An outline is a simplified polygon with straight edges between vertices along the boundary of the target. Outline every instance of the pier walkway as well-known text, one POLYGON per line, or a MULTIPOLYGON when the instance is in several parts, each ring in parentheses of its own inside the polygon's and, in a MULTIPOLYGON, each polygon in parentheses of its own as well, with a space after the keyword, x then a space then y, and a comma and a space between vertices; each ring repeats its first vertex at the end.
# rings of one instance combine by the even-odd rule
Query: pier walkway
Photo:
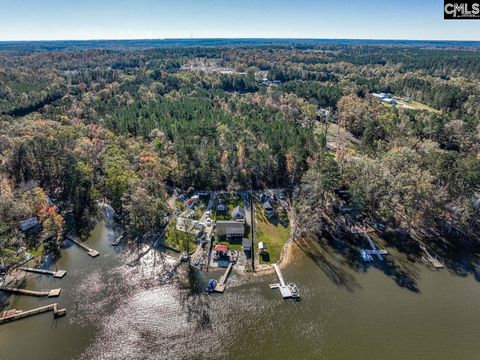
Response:
POLYGON ((27 272, 35 273, 44 275, 48 275, 52 276, 56 278, 63 278, 67 273, 67 271, 63 270, 57 270, 57 271, 42 269, 25 267, 21 267, 18 269, 27 272))
POLYGON ((427 264, 431 264, 433 267, 437 269, 444 268, 444 265, 436 258, 438 257, 434 257, 430 254, 425 246, 421 245, 420 248, 425 252, 426 256, 427 257, 423 257, 422 255, 422 260, 427 264))
POLYGON ((100 255, 101 254, 97 251, 89 247, 88 245, 81 241, 73 238, 71 237, 67 237, 66 239, 71 241, 80 247, 84 250, 87 251, 88 255, 94 258, 100 255))
POLYGON ((230 263, 224 273, 220 279, 217 283, 216 287, 214 289, 215 292, 222 293, 224 292, 226 286, 226 282, 229 275, 231 271, 233 266, 233 262, 230 262, 230 263))
POLYGON ((110 245, 114 246, 118 246, 126 236, 127 234, 127 232, 125 231, 110 245))
POLYGON ((0 325, 13 321, 29 317, 35 315, 47 312, 53 311, 54 317, 56 318, 61 317, 66 315, 66 309, 58 309, 58 304, 54 303, 49 305, 25 311, 13 309, 4 312, 0 320, 0 325))
POLYGON ((182 253, 177 259, 173 265, 171 266, 170 270, 166 272, 163 276, 161 280, 162 282, 166 282, 167 280, 171 279, 182 262, 185 262, 189 260, 189 256, 188 253, 184 252, 182 252, 182 253))
POLYGON ((56 297, 60 296, 61 288, 48 290, 44 290, 38 291, 22 289, 13 287, 5 286, 0 286, 0 290, 3 291, 17 294, 30 296, 41 297, 56 297))
POLYGON ((362 249, 360 252, 362 257, 364 261, 372 261, 373 259, 372 255, 376 255, 380 261, 383 261, 384 259, 382 255, 386 255, 389 253, 385 250, 381 249, 377 249, 376 245, 375 244, 370 237, 365 229, 360 228, 359 226, 355 226, 355 231, 353 231, 353 233, 362 234, 367 240, 371 248, 372 249, 362 249))
POLYGON ((287 284, 284 279, 279 266, 277 265, 279 264, 273 264, 276 273, 279 280, 279 283, 275 284, 271 284, 269 288, 274 289, 278 288, 280 290, 281 294, 284 299, 289 298, 294 298, 299 299, 300 297, 298 289, 294 283, 287 284))

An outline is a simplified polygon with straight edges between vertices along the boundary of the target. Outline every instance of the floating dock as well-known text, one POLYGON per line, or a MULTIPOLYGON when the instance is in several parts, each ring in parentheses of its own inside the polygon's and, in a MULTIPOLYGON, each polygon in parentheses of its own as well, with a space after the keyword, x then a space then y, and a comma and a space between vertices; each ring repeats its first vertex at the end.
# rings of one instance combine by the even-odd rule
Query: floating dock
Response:
POLYGON ((280 283, 275 284, 271 284, 269 288, 274 289, 278 288, 280 290, 281 294, 284 299, 289 298, 294 298, 299 299, 300 297, 298 289, 294 283, 287 284, 284 279, 280 269, 278 265, 276 264, 273 265, 280 283))
POLYGON ((58 309, 58 303, 52 304, 30 310, 25 311, 13 309, 4 312, 0 320, 0 325, 13 321, 29 317, 35 315, 47 312, 53 311, 54 317, 56 318, 61 317, 66 315, 66 309, 58 309))
POLYGON ((110 245, 114 246, 118 246, 126 236, 127 234, 127 232, 125 231, 110 245))
POLYGON ((57 271, 42 269, 25 267, 21 267, 18 269, 27 272, 35 273, 44 275, 48 275, 52 276, 56 278, 63 278, 67 273, 67 271, 63 270, 57 270, 57 271))
POLYGON ((22 295, 40 297, 56 297, 60 296, 61 288, 46 290, 39 291, 29 290, 17 288, 6 286, 1 286, 0 289, 2 291, 18 294, 22 295))
POLYGON ((71 241, 86 251, 87 251, 88 255, 94 258, 100 255, 99 252, 89 247, 88 245, 81 241, 70 237, 69 237, 66 239, 71 241))
POLYGON ((230 263, 226 269, 225 272, 217 283, 216 287, 212 290, 219 293, 223 293, 225 289, 227 279, 232 269, 233 265, 233 264, 231 261, 230 263))

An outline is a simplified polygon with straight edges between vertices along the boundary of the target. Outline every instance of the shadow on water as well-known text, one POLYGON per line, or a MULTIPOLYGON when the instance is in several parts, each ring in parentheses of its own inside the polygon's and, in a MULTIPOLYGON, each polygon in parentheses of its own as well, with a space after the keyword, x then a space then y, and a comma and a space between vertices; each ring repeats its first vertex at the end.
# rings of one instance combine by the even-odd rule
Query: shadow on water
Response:
POLYGON ((356 289, 360 288, 360 286, 354 277, 328 259, 326 255, 318 248, 320 247, 327 255, 330 249, 322 243, 324 239, 320 239, 319 241, 309 240, 305 240, 295 240, 295 242, 300 249, 320 268, 335 285, 342 287, 349 291, 353 291, 356 289))
POLYGON ((394 281, 399 286, 415 293, 419 293, 418 281, 419 272, 410 256, 401 256, 401 253, 397 254, 395 252, 385 256, 383 261, 379 261, 374 255, 374 260, 370 262, 363 261, 360 254, 360 249, 367 248, 365 240, 360 237, 349 235, 345 235, 340 239, 336 237, 330 236, 313 240, 297 240, 295 241, 298 246, 328 277, 334 284, 347 290, 352 291, 361 288, 354 276, 343 269, 346 267, 356 272, 367 272, 370 267, 376 268, 394 281))
POLYGON ((477 282, 480 282, 480 244, 479 240, 457 233, 453 233, 442 237, 438 237, 429 240, 427 248, 431 255, 437 257, 450 272, 458 276, 465 277, 472 275, 477 282))
MULTIPOLYGON (((465 277, 472 275, 477 282, 480 282, 480 244, 479 240, 460 232, 450 231, 440 226, 429 230, 435 235, 427 236, 423 235, 423 241, 427 250, 432 256, 437 258, 444 266, 446 270, 458 276, 465 277)), ((426 255, 422 250, 418 241, 404 234, 398 232, 384 233, 382 238, 388 246, 395 248, 401 253, 406 254, 407 258, 412 262, 416 261, 420 262, 426 255)))
POLYGON ((181 307, 183 312, 186 316, 188 322, 196 325, 199 329, 206 330, 211 329, 211 314, 210 316, 211 309, 210 305, 211 301, 205 291, 205 285, 200 276, 199 272, 187 264, 181 265, 186 274, 184 274, 182 286, 184 291, 180 291, 176 293, 177 299, 181 307))

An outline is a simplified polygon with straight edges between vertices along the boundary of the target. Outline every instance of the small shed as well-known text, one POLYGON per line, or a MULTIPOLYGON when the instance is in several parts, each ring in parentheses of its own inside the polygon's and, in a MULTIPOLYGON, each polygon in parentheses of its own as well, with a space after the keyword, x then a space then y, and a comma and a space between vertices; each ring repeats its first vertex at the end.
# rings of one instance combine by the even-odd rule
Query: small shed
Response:
POLYGON ((264 254, 268 253, 268 251, 267 244, 264 242, 259 242, 258 246, 258 250, 260 254, 264 254))

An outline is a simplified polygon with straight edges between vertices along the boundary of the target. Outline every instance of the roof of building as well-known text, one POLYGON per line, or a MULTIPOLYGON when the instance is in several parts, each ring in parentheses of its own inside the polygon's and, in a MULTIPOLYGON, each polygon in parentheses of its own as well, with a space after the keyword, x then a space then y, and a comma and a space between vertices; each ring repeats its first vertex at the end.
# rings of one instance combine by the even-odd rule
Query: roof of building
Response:
POLYGON ((242 246, 244 250, 250 250, 251 248, 251 240, 247 238, 243 238, 242 241, 242 246))
POLYGON ((245 217, 245 208, 240 206, 238 206, 233 209, 231 214, 234 218, 239 216, 244 217, 245 217))
POLYGON ((245 225, 241 222, 239 222, 232 220, 220 220, 216 221, 216 227, 230 227, 243 228, 244 226, 245 225))
POLYGON ((267 201, 263 203, 263 208, 266 210, 273 210, 273 207, 269 201, 267 201))
POLYGON ((38 218, 33 217, 22 221, 20 221, 19 226, 22 231, 25 231, 29 229, 38 225, 39 223, 37 219, 38 218))
POLYGON ((267 244, 264 242, 259 242, 258 247, 260 249, 265 249, 267 248, 267 244))
POLYGON ((219 244, 218 243, 215 247, 215 251, 217 252, 226 253, 228 252, 228 248, 227 245, 219 244))

